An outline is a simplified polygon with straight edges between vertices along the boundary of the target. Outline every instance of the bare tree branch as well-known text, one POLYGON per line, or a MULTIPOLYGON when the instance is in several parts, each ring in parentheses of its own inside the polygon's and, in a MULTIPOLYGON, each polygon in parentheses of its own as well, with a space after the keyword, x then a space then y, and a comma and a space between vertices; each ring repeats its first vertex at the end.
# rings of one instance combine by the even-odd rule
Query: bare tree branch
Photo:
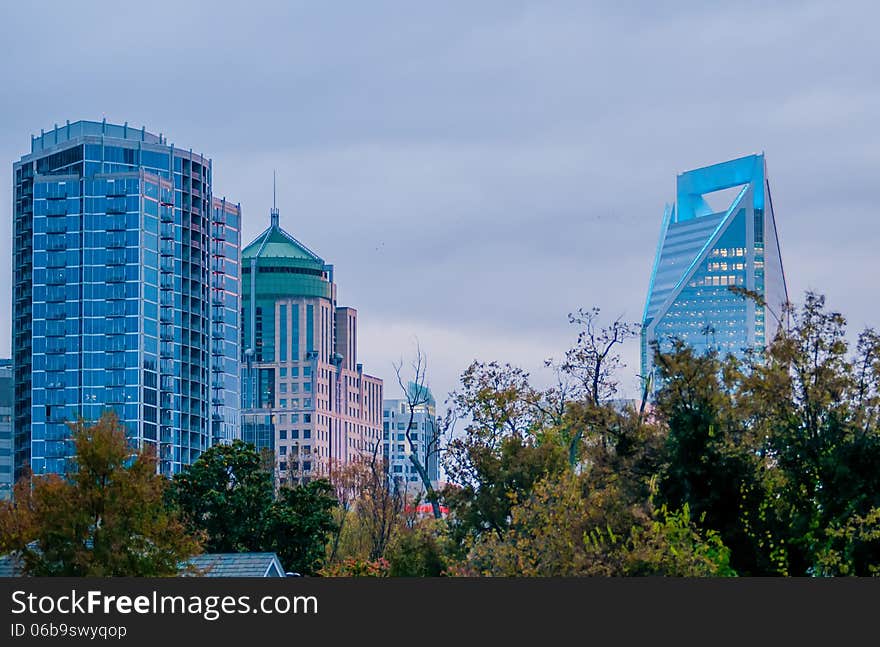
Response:
POLYGON ((430 420, 432 440, 429 444, 426 438, 424 462, 419 455, 418 447, 412 435, 414 421, 417 410, 421 407, 428 413, 428 406, 430 398, 430 392, 426 384, 427 361, 421 350, 420 346, 417 341, 416 348, 416 355, 411 364, 414 379, 410 381, 405 379, 402 371, 403 361, 394 365, 398 383, 407 402, 407 408, 409 412, 409 419, 406 426, 405 436, 410 450, 409 458, 421 481, 435 518, 440 519, 442 515, 438 495, 430 478, 426 466, 434 450, 439 456, 440 442, 433 443, 434 439, 439 437, 434 416, 430 415, 425 416, 430 420))

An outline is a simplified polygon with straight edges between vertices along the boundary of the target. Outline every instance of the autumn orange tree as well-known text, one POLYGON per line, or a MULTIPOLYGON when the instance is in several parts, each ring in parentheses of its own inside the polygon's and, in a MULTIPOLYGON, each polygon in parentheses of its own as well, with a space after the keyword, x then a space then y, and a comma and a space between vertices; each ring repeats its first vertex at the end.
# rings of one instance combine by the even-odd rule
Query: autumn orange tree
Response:
POLYGON ((384 556, 388 547, 401 527, 406 503, 405 493, 388 480, 386 463, 378 453, 378 444, 371 455, 357 457, 344 464, 334 467, 333 485, 339 504, 335 512, 336 529, 327 546, 328 561, 331 565, 349 558, 362 561, 374 561, 384 556))
POLYGON ((17 482, 12 501, 0 502, 0 553, 16 555, 25 574, 36 576, 136 576, 151 577, 177 575, 181 563, 200 551, 200 538, 187 532, 175 512, 167 508, 163 499, 168 480, 157 474, 155 453, 131 447, 123 426, 111 411, 92 425, 82 421, 69 423, 76 454, 66 475, 27 475, 17 482))

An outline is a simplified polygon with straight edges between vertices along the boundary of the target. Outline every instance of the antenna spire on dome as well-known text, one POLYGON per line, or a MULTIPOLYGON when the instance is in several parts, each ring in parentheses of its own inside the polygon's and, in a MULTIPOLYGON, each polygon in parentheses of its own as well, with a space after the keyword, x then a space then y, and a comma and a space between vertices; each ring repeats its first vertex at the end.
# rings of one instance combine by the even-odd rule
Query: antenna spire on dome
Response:
POLYGON ((276 174, 273 168, 273 205, 270 211, 270 222, 272 227, 279 227, 279 211, 276 205, 276 174))

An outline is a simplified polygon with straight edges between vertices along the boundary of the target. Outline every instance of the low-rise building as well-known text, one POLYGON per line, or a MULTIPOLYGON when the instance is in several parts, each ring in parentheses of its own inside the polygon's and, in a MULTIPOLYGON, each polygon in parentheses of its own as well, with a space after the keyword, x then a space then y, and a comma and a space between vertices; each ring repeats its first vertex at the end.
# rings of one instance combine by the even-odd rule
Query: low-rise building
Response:
POLYGON ((439 422, 436 413, 436 402, 429 389, 411 382, 408 384, 409 398, 385 399, 383 405, 383 450, 389 473, 391 483, 400 486, 405 486, 406 491, 418 491, 423 489, 422 480, 410 456, 414 453, 420 462, 425 467, 433 487, 437 487, 440 479, 438 445, 439 422), (410 439, 406 439, 408 429, 410 439))

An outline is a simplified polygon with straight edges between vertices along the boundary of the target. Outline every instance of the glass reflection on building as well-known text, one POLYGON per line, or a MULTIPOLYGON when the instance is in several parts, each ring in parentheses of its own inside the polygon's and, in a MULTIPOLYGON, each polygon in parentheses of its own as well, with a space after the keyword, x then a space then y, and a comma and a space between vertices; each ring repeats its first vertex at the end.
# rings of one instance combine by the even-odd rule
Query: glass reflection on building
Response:
POLYGON ((713 349, 724 355, 741 356, 748 348, 761 348, 773 337, 783 315, 783 305, 788 299, 764 155, 760 153, 686 172, 677 177, 677 203, 666 208, 646 302, 642 328, 641 371, 645 378, 653 372, 653 343, 667 351, 674 339, 682 340, 699 352, 713 349), (742 288, 759 294, 766 303, 765 307, 730 288, 742 288))
POLYGON ((211 159, 168 143, 162 135, 104 122, 78 121, 32 137, 31 152, 14 164, 13 332, 15 444, 15 474, 28 464, 36 473, 64 472, 72 455, 69 420, 94 420, 111 408, 125 426, 133 446, 154 446, 162 473, 172 475, 212 444, 238 438, 239 371, 237 330, 240 295, 240 206, 213 196, 211 159))

